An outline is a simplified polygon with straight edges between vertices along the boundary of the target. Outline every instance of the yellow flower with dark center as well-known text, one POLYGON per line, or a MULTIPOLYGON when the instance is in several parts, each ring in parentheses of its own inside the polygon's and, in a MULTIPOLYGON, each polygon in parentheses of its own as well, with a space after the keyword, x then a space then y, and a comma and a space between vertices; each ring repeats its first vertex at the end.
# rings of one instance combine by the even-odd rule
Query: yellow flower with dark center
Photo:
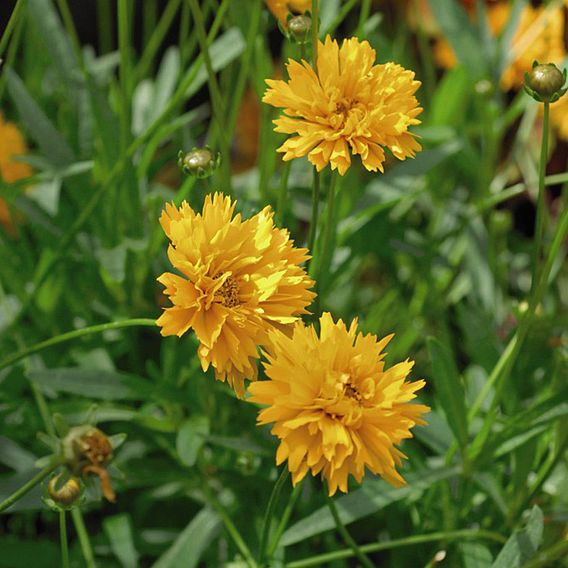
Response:
MULTIPOLYGON (((28 164, 15 160, 15 156, 26 155, 28 150, 24 139, 18 127, 13 122, 5 121, 0 112, 0 175, 4 182, 11 183, 32 176, 32 169, 28 164)), ((8 207, 3 199, 0 197, 0 223, 8 229, 12 229, 12 223, 8 207)))
POLYGON ((370 171, 383 170, 385 155, 384 148, 388 148, 399 160, 412 157, 422 148, 408 129, 421 122, 416 118, 422 111, 414 94, 421 83, 413 79, 415 74, 394 63, 375 65, 376 54, 367 41, 360 42, 357 38, 345 39, 341 47, 328 36, 324 44, 318 43, 318 75, 304 59, 301 63, 290 59, 287 65, 290 81, 266 80, 269 87, 263 98, 264 102, 284 109, 284 115, 274 121, 277 132, 297 135, 287 139, 278 151, 284 153, 283 160, 289 160, 307 155, 310 162, 320 171, 329 164, 343 176, 351 164, 351 153, 360 155, 364 167, 370 171))
POLYGON ((294 486, 311 470, 313 476, 321 473, 328 483, 330 496, 338 489, 347 493, 349 474, 361 483, 366 468, 398 487, 406 483, 396 470, 405 455, 396 447, 403 439, 412 437, 410 429, 417 424, 425 423, 419 416, 430 409, 422 404, 407 404, 426 383, 422 380, 411 382, 405 380, 414 364, 408 360, 385 369, 383 349, 394 335, 388 336, 378 341, 375 335, 358 333, 356 320, 348 330, 340 319, 336 324, 329 313, 324 313, 320 320, 321 330, 320 338, 312 326, 306 327, 301 321, 295 324, 292 336, 272 332, 264 366, 269 380, 257 382, 249 386, 252 402, 270 405, 259 412, 258 423, 262 425, 275 422, 271 432, 281 440, 275 458, 278 465, 287 460, 294 486))
POLYGON ((286 26, 288 14, 302 14, 307 11, 311 11, 312 1, 310 0, 266 0, 266 3, 269 9, 272 13, 279 21, 281 25, 286 26))
POLYGON ((275 227, 270 206, 247 220, 243 220, 240 214, 233 216, 236 203, 217 192, 213 197, 207 195, 202 213, 197 213, 184 201, 179 209, 174 204, 168 204, 159 221, 171 242, 168 251, 169 260, 181 275, 166 272, 157 279, 165 286, 165 293, 174 305, 166 309, 157 321, 163 336, 175 335, 181 336, 190 329, 194 330, 200 343, 198 354, 204 371, 213 366, 217 380, 227 380, 241 399, 244 394, 244 379, 256 380, 257 372, 258 346, 266 344, 268 331, 272 329, 284 329, 294 323, 316 296, 310 289, 313 283, 300 264, 308 259, 307 250, 294 247, 288 231, 275 227))

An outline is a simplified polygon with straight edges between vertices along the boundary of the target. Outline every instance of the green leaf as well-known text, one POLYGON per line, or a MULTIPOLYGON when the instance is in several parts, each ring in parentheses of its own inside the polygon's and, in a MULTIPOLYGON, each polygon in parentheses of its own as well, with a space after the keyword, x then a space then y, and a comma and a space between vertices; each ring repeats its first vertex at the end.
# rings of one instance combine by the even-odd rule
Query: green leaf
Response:
MULTIPOLYGON (((346 525, 372 514, 393 503, 409 497, 417 499, 430 487, 439 481, 453 477, 459 474, 461 468, 456 467, 419 471, 406 476, 407 485, 401 488, 394 488, 379 478, 367 478, 360 488, 340 498, 335 501, 341 521, 346 525)), ((287 546, 307 539, 335 527, 335 523, 328 507, 322 507, 296 523, 286 530, 280 542, 280 546, 287 546)))
POLYGON ((33 469, 36 460, 36 456, 10 439, 0 435, 0 463, 18 472, 24 472, 33 469))
POLYGON ((45 390, 74 394, 85 397, 106 400, 117 400, 121 399, 140 400, 151 398, 154 391, 153 385, 146 380, 136 376, 118 372, 77 368, 58 368, 43 370, 31 370, 27 372, 27 377, 45 390))
POLYGON ((20 116, 22 122, 43 153, 53 166, 65 166, 75 161, 72 151, 62 136, 32 97, 19 77, 11 68, 6 68, 5 72, 7 79, 7 87, 20 116))
POLYGON ((430 337, 427 341, 428 349, 432 365, 432 380, 440 403, 456 439, 462 448, 466 446, 468 438, 467 413, 465 403, 465 394, 461 379, 452 356, 446 347, 441 344, 437 339, 430 337))
POLYGON ((208 508, 204 508, 199 512, 179 535, 171 546, 157 561, 152 568, 177 568, 181 566, 185 568, 195 568, 198 564, 200 557, 207 548, 218 533, 221 525, 221 520, 216 512, 208 508))
POLYGON ((124 568, 136 568, 138 565, 138 554, 134 545, 130 516, 124 513, 104 518, 103 523, 103 527, 111 546, 113 552, 124 568))
POLYGON ((491 568, 520 568, 535 555, 542 541, 543 531, 543 514, 540 508, 535 505, 531 511, 525 530, 515 531, 508 540, 494 562, 491 568))
POLYGON ((194 416, 185 421, 179 431, 176 441, 176 448, 181 461, 186 465, 190 467, 194 465, 197 459, 198 452, 206 441, 206 437, 209 433, 209 419, 205 416, 194 416))
POLYGON ((463 563, 463 568, 490 568, 493 561, 493 558, 489 549, 483 544, 475 542, 467 542, 467 541, 460 544, 460 548, 462 553, 463 563))

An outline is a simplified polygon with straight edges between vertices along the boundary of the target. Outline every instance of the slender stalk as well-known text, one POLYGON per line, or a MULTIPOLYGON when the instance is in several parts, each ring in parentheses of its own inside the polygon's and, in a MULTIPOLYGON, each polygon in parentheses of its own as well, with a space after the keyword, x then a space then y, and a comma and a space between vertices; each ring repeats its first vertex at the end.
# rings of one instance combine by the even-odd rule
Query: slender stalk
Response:
POLYGON ((310 254, 314 254, 315 243, 316 239, 318 215, 320 187, 320 178, 315 166, 313 169, 312 196, 312 212, 307 245, 310 254))
MULTIPOLYGON (((431 542, 457 540, 489 540, 500 543, 506 542, 506 538, 499 534, 490 531, 480 530, 462 529, 462 530, 439 532, 422 535, 417 535, 409 537, 364 545, 360 547, 361 551, 367 553, 376 552, 431 542)), ((304 559, 286 564, 286 568, 307 568, 311 566, 323 566, 334 561, 356 556, 352 549, 344 549, 304 559)))
MULTIPOLYGON (((428 100, 431 100, 433 93, 436 79, 435 74, 435 68, 432 57, 432 50, 429 44, 428 38, 422 26, 419 10, 419 0, 413 0, 413 5, 412 7, 415 13, 417 22, 417 34, 419 54, 421 64, 423 73, 424 84, 426 95, 428 100)), ((361 38, 365 37, 362 29, 358 32, 357 36, 361 38)))
POLYGON ((63 509, 59 513, 60 540, 61 552, 61 562, 62 568, 69 568, 69 558, 68 539, 67 534, 66 513, 63 509))
POLYGON ((82 54, 81 45, 69 6, 67 0, 56 0, 62 17, 66 32, 69 36, 76 56, 78 61, 82 61, 82 54))
POLYGON ((365 24, 369 18, 371 7, 371 0, 362 0, 360 13, 359 14, 359 19, 357 28, 356 37, 363 39, 365 38, 365 34, 364 29, 365 24))
POLYGON ((118 0, 118 34, 120 61, 121 110, 120 116, 121 132, 121 147, 126 150, 129 140, 130 125, 131 77, 130 46, 130 29, 128 19, 128 0, 118 0))
POLYGON ((312 22, 312 66, 317 76, 318 70, 317 63, 318 57, 319 26, 319 0, 312 0, 312 8, 311 12, 312 22))
POLYGON ((285 530, 296 503, 301 493, 301 483, 298 483, 294 488, 282 515, 274 536, 268 550, 268 558, 272 557, 278 546, 280 540, 285 530))
POLYGON ((117 322, 113 322, 91 326, 77 330, 70 331, 38 343, 22 350, 0 361, 0 369, 12 364, 32 354, 52 346, 71 340, 92 334, 99 333, 109 330, 119 329, 129 327, 143 326, 156 327, 155 320, 144 318, 136 318, 117 322))
POLYGON ((112 51, 113 43, 112 33, 113 27, 113 21, 111 8, 111 4, 106 0, 97 0, 97 17, 98 39, 99 54, 105 54, 112 51))
POLYGON ((79 508, 74 508, 71 512, 73 523, 78 536, 82 552, 87 568, 96 568, 96 565, 93 551, 90 540, 83 518, 82 514, 79 508))
POLYGON ((340 518, 336 507, 332 497, 331 497, 326 493, 327 503, 335 522, 337 529, 347 546, 349 546, 362 565, 368 568, 374 568, 374 565, 371 561, 360 548, 344 526, 340 518))
POLYGON ((545 225, 545 218, 546 214, 545 207, 545 175, 548 158, 549 124, 549 113, 550 103, 545 101, 544 105, 543 126, 540 158, 539 171, 539 183, 537 203, 535 237, 533 255, 532 280, 532 289, 534 289, 538 281, 541 250, 543 245, 545 225))
POLYGON ((0 512, 1 512, 7 509, 30 491, 47 477, 62 464, 58 461, 54 461, 39 472, 27 482, 8 497, 4 501, 0 502, 0 512))
POLYGON ((30 384, 36 405, 38 408, 41 417, 47 434, 53 437, 57 435, 47 403, 44 395, 39 386, 34 382, 30 380, 30 384))
POLYGON ((332 171, 329 185, 326 216, 326 220, 323 232, 323 241, 317 264, 318 274, 317 282, 320 290, 324 289, 329 271, 335 234, 335 209, 336 185, 337 175, 332 171))
MULTIPOLYGON (((333 34, 335 31, 341 24, 348 14, 355 6, 360 0, 348 0, 341 8, 337 15, 334 19, 324 31, 324 35, 333 34)), ((369 0, 363 0, 364 3, 370 4, 369 0)), ((356 37, 360 37, 358 33, 356 37)))
POLYGON ((269 500, 264 519, 259 551, 259 564, 261 568, 265 565, 265 561, 271 559, 267 557, 267 552, 268 539, 270 532, 271 523, 277 501, 283 487, 288 478, 289 472, 285 465, 282 471, 274 486, 271 494, 269 500))
POLYGON ((16 4, 4 31, 4 32, 0 41, 0 57, 3 58, 4 53, 7 47, 7 45, 13 32, 25 2, 25 0, 17 0, 16 4))
POLYGON ((213 112, 214 118, 217 124, 219 143, 222 155, 222 164, 221 166, 225 191, 231 194, 230 157, 229 141, 227 139, 223 122, 223 118, 225 115, 225 107, 224 103, 213 67, 209 52, 209 48, 203 15, 199 6, 198 0, 188 0, 194 19, 194 26, 203 59, 207 72, 209 90, 213 105, 213 112))
POLYGON ((291 161, 286 161, 282 167, 280 185, 278 198, 277 209, 277 222, 279 225, 283 225, 285 214, 286 203, 288 191, 288 182, 291 166, 291 161))
POLYGON ((568 540, 565 539, 540 552, 530 561, 524 564, 524 568, 543 568, 551 565, 552 562, 557 559, 565 558, 568 553, 568 540))
POLYGON ((210 490, 205 486, 205 492, 210 503, 222 519, 226 529, 233 541, 244 558, 247 564, 251 568, 257 568, 257 565, 249 549, 232 520, 220 502, 210 490))

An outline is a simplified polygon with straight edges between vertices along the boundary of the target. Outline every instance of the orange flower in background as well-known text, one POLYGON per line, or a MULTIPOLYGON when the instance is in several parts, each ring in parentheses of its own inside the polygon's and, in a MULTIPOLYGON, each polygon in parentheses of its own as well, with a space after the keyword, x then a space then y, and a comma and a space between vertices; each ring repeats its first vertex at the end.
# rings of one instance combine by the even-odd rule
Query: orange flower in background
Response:
POLYGON ((555 129, 559 138, 568 141, 568 95, 565 94, 557 101, 550 105, 550 116, 551 124, 555 129))
MULTIPOLYGON (((522 86, 524 79, 524 73, 531 68, 534 61, 561 63, 566 55, 564 44, 564 13, 562 7, 552 8, 527 6, 523 8, 511 46, 509 62, 501 77, 501 87, 505 90, 518 89, 522 86)), ((511 5, 507 3, 497 3, 489 5, 487 10, 489 25, 492 33, 495 37, 503 31, 511 15, 511 5)), ((434 48, 435 59, 442 67, 451 68, 457 64, 457 59, 449 43, 444 39, 439 39, 434 48)))
POLYGON ((416 425, 426 423, 419 417, 430 409, 422 404, 407 404, 426 383, 422 380, 411 382, 405 381, 414 363, 408 360, 385 369, 383 349, 394 336, 388 336, 378 341, 375 335, 358 333, 356 320, 348 330, 340 319, 336 324, 328 312, 320 318, 321 330, 319 338, 314 328, 298 320, 291 337, 280 333, 271 333, 264 366, 268 380, 255 382, 249 386, 252 402, 268 405, 258 415, 258 424, 275 423, 271 432, 281 440, 275 458, 278 465, 287 460, 294 486, 310 471, 314 475, 321 473, 328 483, 330 496, 338 489, 347 493, 349 474, 361 483, 366 468, 396 486, 404 485, 405 481, 396 470, 405 456, 397 447, 403 439, 412 437, 410 429, 416 425))
POLYGON ((216 378, 222 381, 227 380, 241 399, 244 395, 244 379, 256 380, 257 370, 258 346, 267 344, 267 332, 276 328, 282 330, 294 323, 312 301, 316 294, 308 290, 314 284, 300 265, 308 258, 306 249, 295 248, 287 230, 274 227, 272 210, 268 206, 248 220, 243 220, 240 214, 234 216, 235 202, 219 193, 206 197, 202 213, 197 213, 184 201, 179 208, 168 203, 159 221, 171 242, 168 251, 169 260, 181 275, 166 272, 158 278, 173 306, 166 308, 157 321, 163 336, 175 335, 181 336, 190 329, 194 330, 200 343, 198 354, 204 371, 213 366, 216 378))
POLYGON ((310 0, 266 0, 266 3, 269 9, 272 13, 279 21, 285 27, 287 22, 287 17, 289 13, 298 14, 302 14, 307 11, 311 11, 312 1, 310 0))
MULTIPOLYGON (((28 150, 23 135, 15 124, 5 120, 0 112, 0 176, 6 183, 11 183, 32 176, 32 168, 27 164, 14 159, 17 156, 27 154, 28 150)), ((8 207, 4 200, 0 197, 0 223, 8 230, 13 230, 13 225, 8 207)))
POLYGON ((414 77, 414 73, 394 63, 375 65, 376 53, 367 41, 360 41, 356 38, 344 40, 341 47, 328 35, 324 43, 318 42, 318 75, 304 59, 301 63, 290 59, 287 65, 289 81, 267 80, 269 87, 263 98, 264 102, 284 109, 284 115, 274 121, 276 132, 292 134, 277 151, 284 153, 283 161, 306 156, 319 172, 329 164, 343 176, 351 164, 351 154, 360 156, 364 167, 370 171, 382 171, 386 147, 400 160, 413 156, 422 148, 408 128, 421 122, 416 117, 423 111, 414 95, 420 84, 414 77))

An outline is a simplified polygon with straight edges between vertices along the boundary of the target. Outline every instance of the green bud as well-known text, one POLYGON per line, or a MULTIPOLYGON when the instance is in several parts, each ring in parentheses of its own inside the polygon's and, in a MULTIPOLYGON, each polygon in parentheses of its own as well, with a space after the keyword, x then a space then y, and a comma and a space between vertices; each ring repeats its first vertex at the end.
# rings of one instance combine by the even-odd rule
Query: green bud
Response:
POLYGON ((83 496, 83 487, 81 481, 76 477, 65 474, 59 474, 52 477, 48 482, 47 491, 48 497, 44 498, 44 502, 54 510, 68 510, 81 503, 83 496))
POLYGON ((560 71, 554 63, 539 64, 535 61, 530 73, 525 73, 524 89, 533 98, 539 102, 545 102, 552 103, 556 101, 565 94, 568 88, 564 88, 567 76, 567 70, 560 71))
POLYGON ((288 28, 288 37, 298 43, 303 44, 308 42, 310 38, 310 33, 312 21, 310 16, 306 12, 306 14, 289 17, 287 24, 288 28))
POLYGON ((221 157, 220 153, 214 153, 208 146, 201 148, 193 148, 190 152, 186 153, 180 150, 178 154, 178 163, 183 172, 187 175, 192 175, 200 179, 206 178, 212 175, 213 171, 219 167, 221 161, 221 157))

